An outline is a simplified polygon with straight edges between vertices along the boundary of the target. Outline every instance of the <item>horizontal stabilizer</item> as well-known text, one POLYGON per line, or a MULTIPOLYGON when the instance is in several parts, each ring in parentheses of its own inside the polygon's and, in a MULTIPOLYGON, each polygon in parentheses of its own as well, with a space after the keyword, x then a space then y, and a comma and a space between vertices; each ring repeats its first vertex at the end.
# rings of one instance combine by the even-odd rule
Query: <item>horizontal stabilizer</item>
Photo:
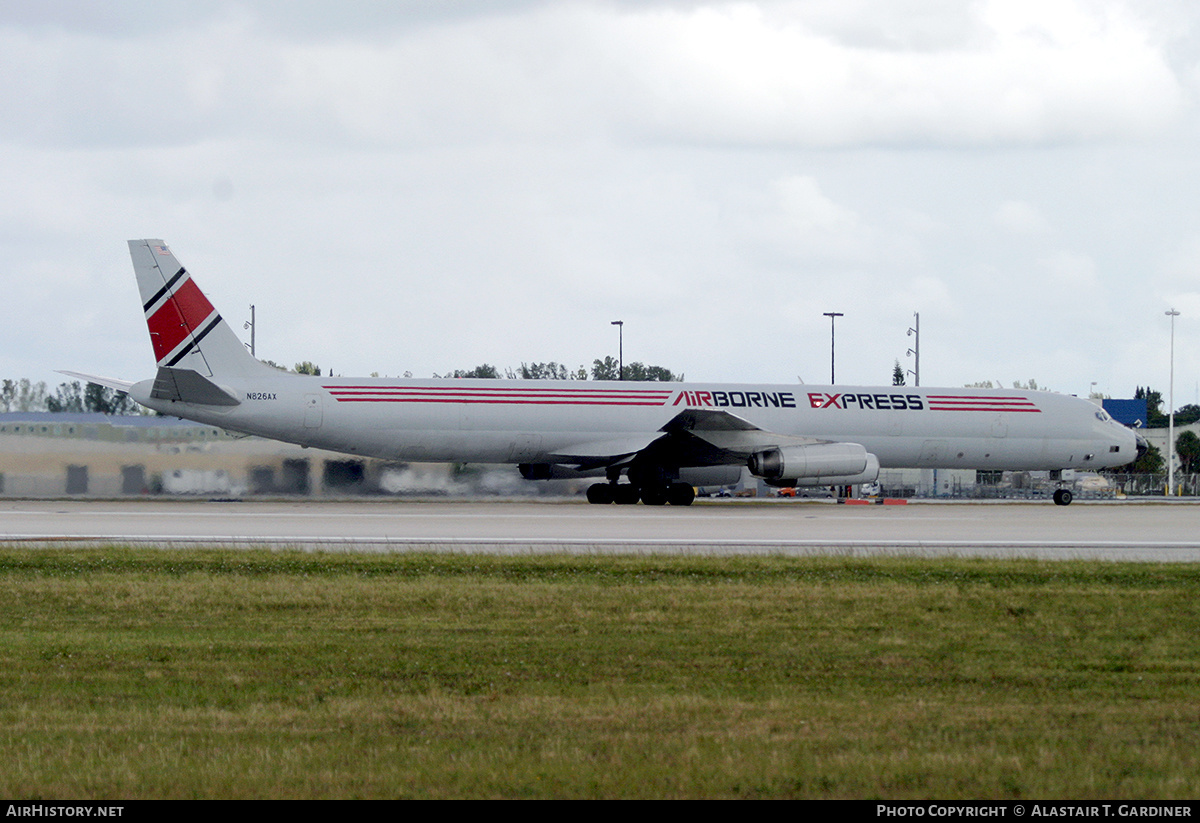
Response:
POLYGON ((193 370, 167 367, 159 367, 150 396, 155 399, 176 401, 202 405, 231 406, 240 405, 240 401, 229 392, 193 370))
POLYGON ((62 370, 58 370, 58 373, 90 383, 98 385, 117 391, 127 393, 134 384, 133 382, 123 380, 92 375, 70 371, 62 370))

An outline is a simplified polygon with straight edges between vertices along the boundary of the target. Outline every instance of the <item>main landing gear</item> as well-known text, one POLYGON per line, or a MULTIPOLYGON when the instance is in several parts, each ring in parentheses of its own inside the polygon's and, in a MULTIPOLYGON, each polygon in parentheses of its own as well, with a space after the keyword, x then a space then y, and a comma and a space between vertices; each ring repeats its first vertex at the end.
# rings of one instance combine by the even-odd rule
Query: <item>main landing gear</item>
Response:
POLYGON ((695 489, 689 484, 676 481, 665 484, 657 484, 639 487, 631 483, 606 482, 593 484, 587 491, 588 502, 594 504, 635 504, 640 500, 647 505, 663 505, 668 503, 677 506, 690 506, 695 498, 695 489))

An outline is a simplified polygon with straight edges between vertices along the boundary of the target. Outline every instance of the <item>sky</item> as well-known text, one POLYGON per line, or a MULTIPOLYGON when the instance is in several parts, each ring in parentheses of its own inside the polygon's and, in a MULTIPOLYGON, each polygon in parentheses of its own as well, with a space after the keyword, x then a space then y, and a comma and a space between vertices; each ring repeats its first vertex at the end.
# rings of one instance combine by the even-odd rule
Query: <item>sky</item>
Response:
POLYGON ((1170 308, 1175 308, 1175 406, 1200 400, 1200 8, 1193 0, 826 0, 711 2, 480 0, 476 2, 228 2, 0 0, 0 281, 4 288, 0 377, 62 382, 58 368, 134 380, 152 376, 154 363, 125 241, 163 238, 238 332, 256 305, 258 357, 287 365, 307 360, 342 375, 431 376, 487 363, 503 368, 552 359, 573 368, 616 353, 621 319, 625 360, 664 366, 696 382, 827 383, 833 311, 838 384, 889 385, 895 363, 914 370, 912 327, 919 312, 921 386, 1028 381, 1065 393, 1130 397, 1139 385, 1169 391, 1170 308))

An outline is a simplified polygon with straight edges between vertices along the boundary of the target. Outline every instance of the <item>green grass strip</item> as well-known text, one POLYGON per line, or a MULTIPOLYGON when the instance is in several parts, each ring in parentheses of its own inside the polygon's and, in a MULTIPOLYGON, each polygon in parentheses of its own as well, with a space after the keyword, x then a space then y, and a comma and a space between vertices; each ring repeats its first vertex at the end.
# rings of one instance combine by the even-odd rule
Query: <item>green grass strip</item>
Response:
POLYGON ((0 551, 0 795, 16 798, 597 797, 1192 798, 1200 795, 1200 576, 1192 565, 884 558, 494 556, 113 549, 0 551))

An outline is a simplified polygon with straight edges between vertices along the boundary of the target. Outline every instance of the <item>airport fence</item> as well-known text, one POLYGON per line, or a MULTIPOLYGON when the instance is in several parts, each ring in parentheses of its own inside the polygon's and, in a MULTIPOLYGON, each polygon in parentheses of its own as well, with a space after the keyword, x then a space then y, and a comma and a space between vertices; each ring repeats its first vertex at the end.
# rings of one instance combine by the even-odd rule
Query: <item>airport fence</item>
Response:
MULTIPOLYGON (((1107 474, 1103 475, 1109 482, 1127 496, 1165 496, 1168 482, 1168 474, 1107 474)), ((1200 496, 1200 474, 1188 474, 1176 473, 1175 478, 1176 492, 1177 496, 1193 497, 1200 496)))
MULTIPOLYGON (((1022 478, 1018 482, 986 483, 952 483, 934 492, 911 485, 899 484, 880 484, 880 496, 898 498, 999 499, 1030 500, 1049 499, 1060 484, 1039 479, 1022 478)), ((1121 496, 1138 497, 1166 496, 1167 474, 1138 474, 1106 473, 1101 475, 1102 483, 1095 483, 1096 475, 1091 475, 1089 480, 1061 484, 1071 490, 1077 499, 1114 499, 1121 496)), ((1177 497, 1200 497, 1200 474, 1188 474, 1176 473, 1175 480, 1177 497)))

